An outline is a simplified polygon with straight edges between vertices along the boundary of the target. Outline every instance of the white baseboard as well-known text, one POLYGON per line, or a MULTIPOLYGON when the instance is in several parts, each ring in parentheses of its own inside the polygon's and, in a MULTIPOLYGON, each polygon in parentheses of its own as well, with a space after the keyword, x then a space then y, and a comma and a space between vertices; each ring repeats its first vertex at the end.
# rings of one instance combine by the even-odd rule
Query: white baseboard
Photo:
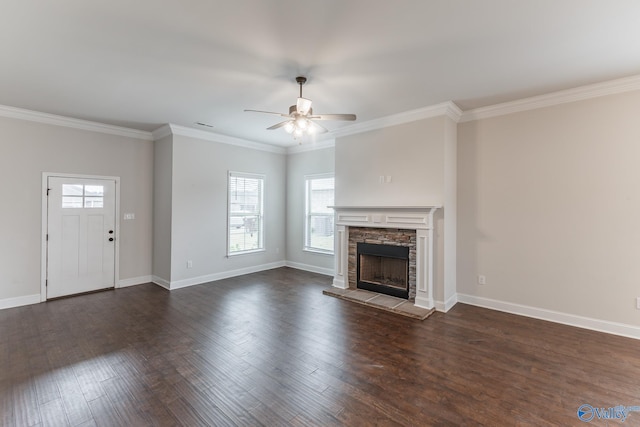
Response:
MULTIPOLYGON (((173 290, 205 283, 224 279, 258 272, 278 268, 286 266, 284 261, 277 262, 249 267, 241 269, 233 270, 185 279, 170 282, 170 286, 167 289, 173 290)), ((164 287, 164 285, 157 282, 154 282, 164 287)))
POLYGON ((348 289, 348 283, 347 283, 343 280, 336 279, 334 276, 334 279, 332 283, 332 286, 340 289, 348 289))
POLYGON ((435 305, 432 299, 427 298, 418 296, 416 296, 415 299, 414 306, 427 309, 431 309, 435 307, 435 305))
POLYGON ((168 290, 173 290, 215 281, 268 270, 283 267, 288 267, 311 272, 333 276, 333 269, 328 269, 295 262, 285 261, 280 261, 272 263, 265 264, 234 270, 211 274, 185 279, 174 281, 170 281, 153 275, 150 281, 168 290))
POLYGON ((544 309, 501 301, 459 293, 457 296, 459 302, 509 313, 553 322, 582 328, 636 339, 640 339, 640 327, 631 325, 601 320, 544 309))
POLYGON ((454 295, 450 297, 447 301, 435 301, 435 307, 437 311, 446 313, 447 312, 458 302, 458 294, 454 294, 454 295))
POLYGON ((285 261, 285 266, 305 271, 321 274, 329 276, 334 276, 334 268, 324 268, 296 262, 289 261, 285 261))
POLYGON ((153 283, 159 286, 168 290, 170 290, 170 282, 164 279, 157 276, 152 276, 152 283, 153 283))
POLYGON ((37 304, 41 302, 41 294, 33 294, 35 295, 30 295, 18 297, 4 299, 0 300, 0 309, 5 309, 23 306, 28 305, 37 304))
POLYGON ((153 282, 153 276, 149 275, 150 276, 143 276, 125 279, 119 280, 117 284, 117 288, 121 288, 138 285, 153 282))

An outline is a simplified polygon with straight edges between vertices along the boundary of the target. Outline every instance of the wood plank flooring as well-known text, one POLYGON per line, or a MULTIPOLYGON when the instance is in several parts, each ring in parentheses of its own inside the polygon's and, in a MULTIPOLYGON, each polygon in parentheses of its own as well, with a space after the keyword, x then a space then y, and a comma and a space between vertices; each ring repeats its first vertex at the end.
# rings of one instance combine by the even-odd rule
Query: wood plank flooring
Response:
MULTIPOLYGON (((169 292, 150 284, 0 311, 0 426, 235 426, 291 426, 568 425, 588 425, 578 419, 577 410, 584 403, 600 408, 640 405, 640 341, 589 331, 460 304, 446 314, 436 313, 423 322, 323 295, 322 290, 331 284, 329 277, 287 268, 282 268, 169 292)), ((623 425, 640 425, 640 413, 631 412, 623 425)), ((594 418, 593 425, 606 425, 594 418)))

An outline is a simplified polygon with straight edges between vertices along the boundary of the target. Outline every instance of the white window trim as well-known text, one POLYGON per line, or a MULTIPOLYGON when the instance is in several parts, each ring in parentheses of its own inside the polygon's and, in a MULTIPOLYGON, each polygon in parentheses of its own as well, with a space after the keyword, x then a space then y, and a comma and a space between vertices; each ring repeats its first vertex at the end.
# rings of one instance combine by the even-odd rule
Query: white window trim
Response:
POLYGON ((226 222, 227 234, 226 251, 227 257, 233 257, 250 254, 265 252, 266 250, 265 234, 264 229, 266 223, 264 210, 266 193, 266 175, 264 174, 253 173, 234 171, 229 170, 227 176, 227 180, 226 184, 227 188, 227 207, 226 222), (262 184, 261 207, 260 211, 261 225, 260 229, 261 235, 260 240, 262 243, 262 248, 232 252, 230 251, 231 231, 230 223, 231 211, 231 195, 230 180, 232 176, 241 177, 260 179, 262 180, 262 184))
POLYGON ((322 255, 333 256, 334 254, 334 250, 331 251, 318 249, 314 248, 304 247, 302 251, 307 252, 322 255))
POLYGON ((308 190, 309 192, 308 183, 309 180, 318 179, 334 178, 334 195, 335 193, 335 173, 324 173, 320 174, 312 174, 304 176, 304 184, 305 190, 304 200, 303 243, 303 251, 306 252, 317 254, 332 256, 334 255, 334 249, 329 250, 325 250, 308 246, 307 245, 307 240, 309 230, 308 227, 309 214, 308 209, 309 199, 308 190))

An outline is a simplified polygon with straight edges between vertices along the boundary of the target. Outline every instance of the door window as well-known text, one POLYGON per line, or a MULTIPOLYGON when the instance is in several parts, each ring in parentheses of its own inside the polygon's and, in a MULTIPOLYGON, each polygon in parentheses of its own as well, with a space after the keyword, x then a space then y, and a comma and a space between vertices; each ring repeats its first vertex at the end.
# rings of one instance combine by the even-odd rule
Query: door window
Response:
POLYGON ((66 184, 62 184, 62 208, 104 208, 104 186, 100 185, 67 184, 66 184))

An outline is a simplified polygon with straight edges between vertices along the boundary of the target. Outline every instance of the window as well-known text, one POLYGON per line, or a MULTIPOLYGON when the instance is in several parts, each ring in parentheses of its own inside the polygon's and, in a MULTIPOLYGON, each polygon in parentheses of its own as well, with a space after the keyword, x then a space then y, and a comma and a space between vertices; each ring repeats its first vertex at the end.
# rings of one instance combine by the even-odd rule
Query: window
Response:
POLYGON ((66 184, 62 184, 62 208, 104 208, 104 186, 100 185, 67 184, 66 184))
POLYGON ((228 177, 228 255, 233 255, 264 250, 263 209, 264 176, 260 175, 234 172, 229 172, 228 177))
POLYGON ((305 177, 306 192, 305 229, 305 236, 304 249, 306 250, 333 254, 334 250, 334 214, 333 209, 328 207, 333 205, 334 201, 334 179, 333 175, 315 175, 305 177))

